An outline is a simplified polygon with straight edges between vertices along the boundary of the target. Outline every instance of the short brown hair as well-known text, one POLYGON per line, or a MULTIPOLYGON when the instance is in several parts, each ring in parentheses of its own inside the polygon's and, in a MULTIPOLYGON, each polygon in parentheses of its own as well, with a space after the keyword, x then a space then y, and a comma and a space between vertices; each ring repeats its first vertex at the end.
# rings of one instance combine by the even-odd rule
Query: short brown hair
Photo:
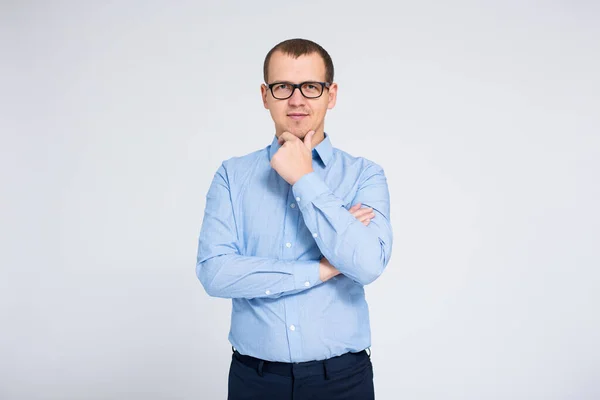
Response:
POLYGON ((273 53, 277 51, 280 51, 287 55, 297 58, 303 55, 309 55, 313 53, 319 53, 325 64, 325 81, 329 83, 333 83, 334 75, 334 68, 332 60, 330 56, 326 50, 318 44, 312 41, 305 39, 295 38, 281 42, 271 49, 265 57, 263 69, 265 83, 268 83, 268 72, 269 62, 273 53))

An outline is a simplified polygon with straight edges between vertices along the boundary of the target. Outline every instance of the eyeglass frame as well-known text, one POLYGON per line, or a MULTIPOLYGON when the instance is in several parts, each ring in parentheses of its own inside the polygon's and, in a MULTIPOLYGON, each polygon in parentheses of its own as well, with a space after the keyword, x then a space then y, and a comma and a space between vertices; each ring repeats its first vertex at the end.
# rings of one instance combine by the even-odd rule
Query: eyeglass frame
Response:
POLYGON ((327 82, 311 81, 307 81, 296 84, 286 81, 280 81, 269 84, 265 82, 265 84, 271 93, 273 97, 278 100, 284 100, 288 99, 292 97, 296 89, 298 89, 302 95, 304 97, 308 99, 316 99, 321 97, 325 89, 329 89, 332 83, 327 82), (301 86, 308 83, 313 83, 320 84, 322 89, 320 94, 316 97, 308 97, 302 92, 301 86), (279 98, 274 95, 273 91, 273 87, 278 84, 283 84, 283 83, 291 85, 293 88, 289 96, 284 98, 279 98))

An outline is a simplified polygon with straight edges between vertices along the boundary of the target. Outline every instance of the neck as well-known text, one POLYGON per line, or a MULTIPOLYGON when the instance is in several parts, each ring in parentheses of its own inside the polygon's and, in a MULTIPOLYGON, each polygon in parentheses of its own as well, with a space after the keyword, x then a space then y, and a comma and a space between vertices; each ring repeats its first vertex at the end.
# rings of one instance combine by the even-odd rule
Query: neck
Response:
POLYGON ((313 136, 312 141, 312 145, 313 149, 315 147, 324 140, 324 131, 322 130, 317 130, 313 136))

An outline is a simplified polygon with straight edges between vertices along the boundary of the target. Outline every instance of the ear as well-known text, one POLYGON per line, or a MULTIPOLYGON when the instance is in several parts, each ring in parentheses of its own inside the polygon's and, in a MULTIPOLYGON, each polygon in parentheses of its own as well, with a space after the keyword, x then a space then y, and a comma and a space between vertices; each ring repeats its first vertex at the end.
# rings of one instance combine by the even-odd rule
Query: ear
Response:
POLYGON ((338 87, 337 83, 332 83, 328 91, 329 98, 328 101, 328 109, 330 109, 334 108, 335 104, 336 104, 338 87))
POLYGON ((269 108, 267 101, 268 89, 265 84, 261 84, 261 94, 264 108, 266 109, 270 109, 269 108))

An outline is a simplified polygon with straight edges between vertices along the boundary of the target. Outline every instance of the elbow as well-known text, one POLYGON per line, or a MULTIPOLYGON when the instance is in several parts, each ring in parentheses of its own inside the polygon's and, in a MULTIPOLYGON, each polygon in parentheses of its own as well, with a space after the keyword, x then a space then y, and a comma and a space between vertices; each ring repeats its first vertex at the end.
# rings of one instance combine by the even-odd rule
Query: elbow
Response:
POLYGON ((384 266, 379 263, 372 263, 370 264, 363 264, 361 269, 359 267, 359 272, 355 278, 356 281, 362 285, 365 286, 375 281, 383 272, 384 266))
POLYGON ((220 291, 217 284, 215 286, 214 281, 207 278, 206 274, 198 273, 200 274, 197 274, 199 280, 205 292, 211 297, 223 297, 221 296, 220 295, 220 291))
POLYGON ((227 298, 223 285, 220 285, 216 278, 216 274, 212 272, 212 268, 208 264, 210 260, 207 260, 203 262, 197 262, 196 267, 196 274, 199 280, 205 291, 210 297, 227 298))
POLYGON ((357 271, 355 280, 362 285, 365 286, 375 281, 384 272, 390 257, 390 250, 380 238, 377 246, 364 247, 354 252, 353 261, 355 271, 357 271))
POLYGON ((224 298, 224 297, 221 291, 217 286, 212 284, 213 283, 208 283, 205 281, 201 280, 202 285, 207 295, 211 297, 224 298))
POLYGON ((212 297, 221 298, 229 298, 232 296, 227 296, 226 292, 223 287, 221 287, 213 282, 212 280, 212 282, 201 279, 200 280, 202 285, 204 289, 208 296, 212 297))

